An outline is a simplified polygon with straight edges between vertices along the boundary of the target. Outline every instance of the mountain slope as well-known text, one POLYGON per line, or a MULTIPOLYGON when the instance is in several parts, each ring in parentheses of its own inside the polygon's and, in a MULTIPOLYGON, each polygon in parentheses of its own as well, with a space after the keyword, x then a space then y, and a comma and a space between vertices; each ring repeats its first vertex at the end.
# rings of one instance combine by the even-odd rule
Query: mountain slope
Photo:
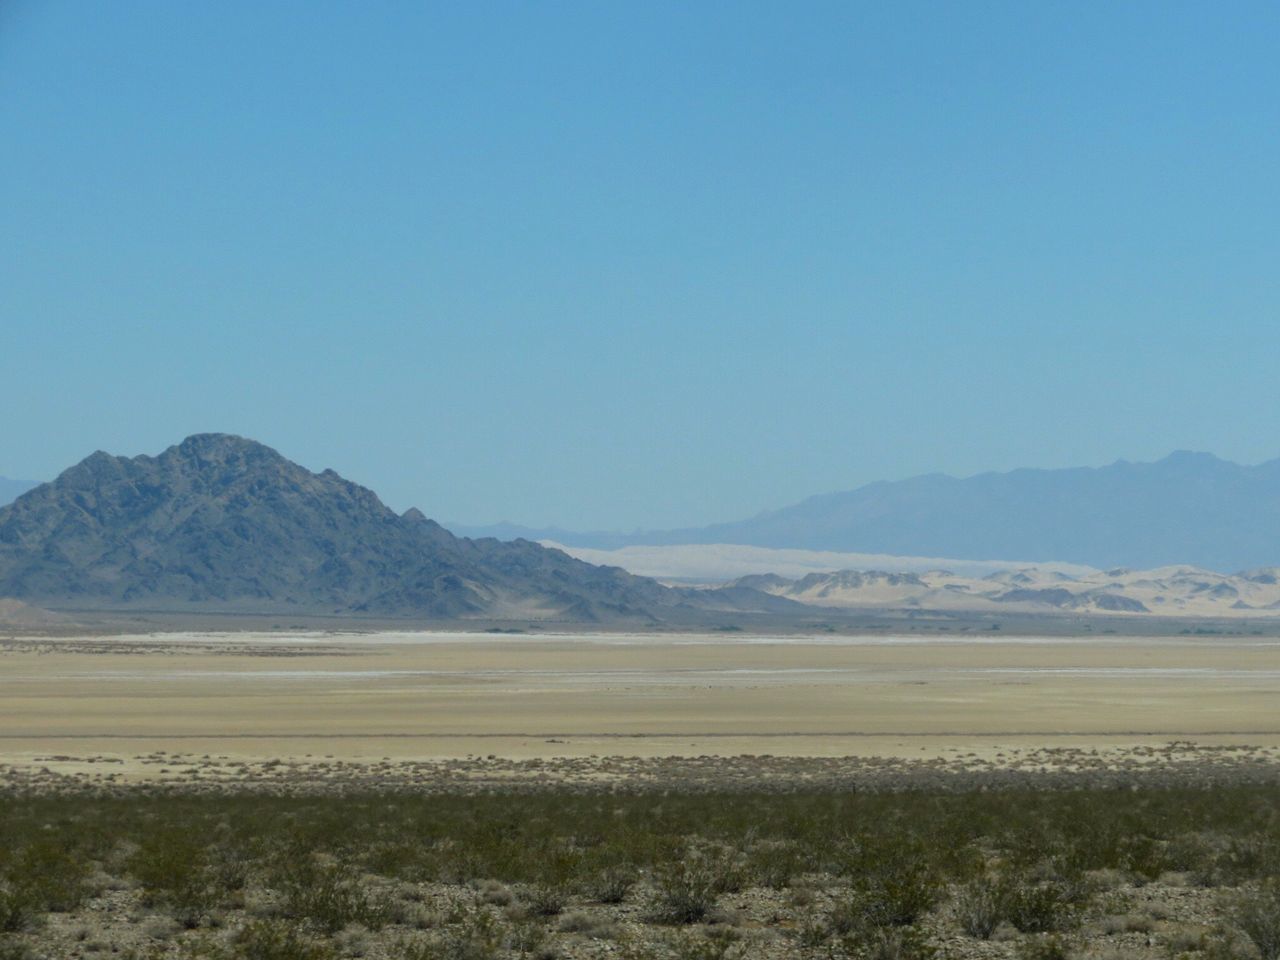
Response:
POLYGON ((398 516, 369 491, 328 470, 315 475, 259 443, 223 434, 196 435, 154 457, 116 457, 99 452, 0 510, 0 595, 55 608, 113 608, 322 612, 444 618, 483 616, 585 620, 653 619, 685 609, 780 609, 777 598, 749 591, 676 591, 615 568, 594 566, 529 541, 461 540, 414 509, 398 516))
POLYGON ((1151 568, 1183 563, 1225 572, 1280 563, 1280 460, 1244 467, 1206 454, 1179 452, 1155 463, 1118 462, 1107 467, 989 473, 963 479, 934 474, 897 482, 879 482, 848 492, 827 494, 744 521, 683 530, 628 534, 556 534, 557 541, 577 547, 719 543, 762 547, 993 560, 1062 561, 1101 567, 1151 568))

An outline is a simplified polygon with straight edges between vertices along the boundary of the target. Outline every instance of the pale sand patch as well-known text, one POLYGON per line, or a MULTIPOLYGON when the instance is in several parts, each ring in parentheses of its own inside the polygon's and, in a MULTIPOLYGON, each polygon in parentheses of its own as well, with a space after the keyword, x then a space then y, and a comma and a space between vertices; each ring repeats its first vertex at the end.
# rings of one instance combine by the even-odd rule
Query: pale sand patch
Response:
MULTIPOLYGON (((591 637, 518 638, 448 634, 369 636, 202 635, 193 653, 187 637, 152 638, 152 653, 107 653, 99 640, 88 653, 73 639, 0 647, 0 763, 30 764, 53 755, 130 758, 160 750, 250 759, 304 757, 423 759, 495 754, 502 757, 731 755, 941 757, 971 752, 990 758, 1009 746, 1117 747, 1182 739, 1204 744, 1280 745, 1280 643, 1253 638, 1119 638, 940 641, 883 638, 591 637), (310 648, 309 655, 282 657, 254 653, 253 646, 310 648)), ((140 637, 108 641, 137 651, 140 637)))
POLYGON ((542 540, 542 544, 591 563, 618 566, 638 575, 683 580, 718 582, 753 574, 770 574, 798 578, 811 573, 823 573, 840 570, 885 570, 922 573, 928 571, 946 570, 976 578, 1000 571, 1030 567, 1076 575, 1095 573, 1094 568, 1081 564, 1008 560, 977 560, 760 547, 734 544, 702 544, 633 546, 610 549, 597 549, 564 545, 552 540, 542 540))

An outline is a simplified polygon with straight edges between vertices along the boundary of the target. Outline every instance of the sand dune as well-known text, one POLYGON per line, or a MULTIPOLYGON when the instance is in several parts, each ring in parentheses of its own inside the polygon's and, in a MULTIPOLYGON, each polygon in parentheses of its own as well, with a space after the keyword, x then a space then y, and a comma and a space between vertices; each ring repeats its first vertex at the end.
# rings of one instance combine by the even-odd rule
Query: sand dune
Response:
MULTIPOLYGON (((774 548, 722 543, 674 545, 632 546, 610 549, 568 546, 553 540, 542 540, 543 545, 553 547, 589 563, 620 567, 634 574, 678 581, 720 582, 748 575, 770 573, 797 578, 812 573, 846 569, 915 572, 945 569, 973 577, 1033 565, 1016 559, 982 560, 774 548)), ((1092 567, 1064 562, 1035 564, 1039 569, 1074 574, 1091 573, 1092 567)))
POLYGON ((1249 618, 1280 617, 1280 566, 1226 574, 1182 564, 1146 570, 1114 569, 1105 571, 1070 563, 1024 563, 1000 560, 980 561, 764 548, 730 544, 627 547, 608 551, 565 546, 547 543, 591 563, 619 566, 635 574, 673 581, 719 584, 727 580, 792 600, 818 606, 865 610, 912 609, 945 612, 1115 614, 1173 617, 1249 618))
POLYGON ((915 573, 846 570, 829 573, 812 573, 796 580, 775 576, 748 576, 736 582, 783 597, 819 606, 853 609, 913 608, 933 611, 1048 612, 1229 618, 1280 617, 1280 572, 1273 568, 1228 575, 1182 565, 1145 571, 1116 570, 1069 573, 1062 570, 1033 567, 1001 571, 982 577, 965 576, 944 569, 915 573))

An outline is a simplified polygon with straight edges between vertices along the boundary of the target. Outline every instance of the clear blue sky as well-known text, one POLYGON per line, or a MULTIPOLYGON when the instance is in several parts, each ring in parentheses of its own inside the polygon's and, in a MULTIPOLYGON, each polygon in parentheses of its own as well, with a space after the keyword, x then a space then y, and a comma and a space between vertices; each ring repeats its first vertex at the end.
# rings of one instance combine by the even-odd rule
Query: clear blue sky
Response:
POLYGON ((1195 447, 1248 463, 1280 456, 1280 8, 1276 3, 599 3, 466 3, 0 0, 0 474, 44 480, 94 450, 151 454, 195 431, 229 431, 256 437, 315 470, 329 466, 378 490, 391 505, 446 519, 620 529, 731 520, 817 493, 921 473, 1107 463, 1195 447))

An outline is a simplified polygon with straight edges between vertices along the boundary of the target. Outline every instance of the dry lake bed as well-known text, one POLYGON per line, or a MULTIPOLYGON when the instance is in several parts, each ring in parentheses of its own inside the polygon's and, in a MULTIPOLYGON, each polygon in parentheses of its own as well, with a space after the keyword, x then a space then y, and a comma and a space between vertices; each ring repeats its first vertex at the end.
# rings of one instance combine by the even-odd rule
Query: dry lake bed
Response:
POLYGON ((92 637, 10 637, 0 641, 0 765, 80 774, 110 768, 116 779, 158 776, 173 769, 155 758, 175 755, 253 764, 285 760, 385 763, 492 758, 514 761, 546 758, 755 756, 929 759, 971 757, 988 762, 1040 749, 1126 751, 1175 741, 1219 749, 1241 744, 1269 751, 1280 745, 1280 639, 1260 637, 1012 637, 948 639, 901 637, 604 634, 324 633, 241 632, 92 637))
POLYGON ((137 960, 556 958, 563 960, 869 960, 1258 960, 1279 901, 1275 826, 1280 765, 1280 641, 1263 637, 950 638, 821 636, 242 632, 0 639, 0 891, 0 955, 24 960, 116 955, 137 960))

